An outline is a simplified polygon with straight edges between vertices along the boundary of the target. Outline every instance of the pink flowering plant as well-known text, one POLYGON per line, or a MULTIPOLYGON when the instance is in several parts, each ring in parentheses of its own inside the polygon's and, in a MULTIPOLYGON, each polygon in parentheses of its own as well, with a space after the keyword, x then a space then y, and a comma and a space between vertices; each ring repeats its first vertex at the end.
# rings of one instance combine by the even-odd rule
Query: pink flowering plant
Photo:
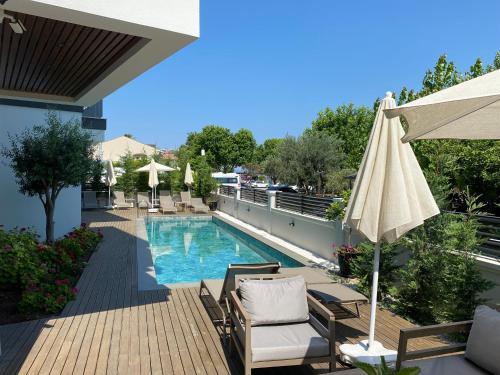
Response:
POLYGON ((344 244, 339 247, 336 246, 336 244, 332 244, 333 250, 334 248, 333 255, 336 259, 337 258, 340 269, 340 274, 346 277, 350 276, 351 271, 350 270, 350 265, 353 259, 354 259, 360 254, 360 250, 356 247, 350 244, 344 244))
POLYGON ((0 291, 14 291, 20 294, 18 306, 18 311, 28 314, 48 314, 60 312, 68 302, 75 298, 77 291, 75 286, 81 274, 88 259, 97 246, 102 237, 102 233, 91 230, 83 226, 75 229, 62 238, 51 244, 40 243, 34 233, 23 228, 19 230, 7 231, 0 229, 0 291))

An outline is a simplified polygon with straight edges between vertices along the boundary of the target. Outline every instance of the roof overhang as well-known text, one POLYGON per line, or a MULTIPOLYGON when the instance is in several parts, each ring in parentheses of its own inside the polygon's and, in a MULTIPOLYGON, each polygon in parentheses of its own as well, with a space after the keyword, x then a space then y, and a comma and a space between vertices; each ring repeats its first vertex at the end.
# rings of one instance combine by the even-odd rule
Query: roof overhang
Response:
POLYGON ((5 98, 20 99, 88 106, 103 98, 199 37, 199 0, 150 0, 146 2, 129 0, 112 1, 92 0, 81 1, 77 0, 8 0, 1 8, 8 14, 20 19, 27 29, 23 34, 15 34, 5 20, 0 26, 0 96, 5 98))

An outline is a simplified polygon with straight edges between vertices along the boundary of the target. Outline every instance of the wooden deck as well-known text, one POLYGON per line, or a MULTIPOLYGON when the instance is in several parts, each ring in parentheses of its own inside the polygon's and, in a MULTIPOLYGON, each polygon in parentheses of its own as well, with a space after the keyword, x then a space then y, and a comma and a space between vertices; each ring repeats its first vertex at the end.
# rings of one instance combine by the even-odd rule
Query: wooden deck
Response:
MULTIPOLYGON (((0 357, 0 374, 228 374, 241 374, 242 368, 238 358, 230 358, 221 342, 219 332, 211 321, 206 308, 198 296, 198 288, 191 288, 142 292, 137 290, 137 277, 135 223, 136 215, 135 209, 109 212, 101 211, 83 212, 84 221, 92 226, 103 230, 104 239, 98 251, 93 255, 78 284, 79 292, 76 300, 69 303, 59 317, 3 326, 0 326, 2 353, 0 357)), ((361 319, 349 317, 337 321, 337 345, 346 342, 355 342, 367 336, 369 318, 369 304, 361 307, 361 319)), ((377 338, 390 348, 396 348, 400 328, 412 326, 409 322, 387 311, 378 310, 377 338)), ((328 372, 325 366, 300 366, 288 368, 256 370, 254 374, 312 374, 328 372)), ((437 345, 436 341, 420 340, 411 342, 413 349, 437 345)), ((344 366, 337 362, 338 369, 344 366)))

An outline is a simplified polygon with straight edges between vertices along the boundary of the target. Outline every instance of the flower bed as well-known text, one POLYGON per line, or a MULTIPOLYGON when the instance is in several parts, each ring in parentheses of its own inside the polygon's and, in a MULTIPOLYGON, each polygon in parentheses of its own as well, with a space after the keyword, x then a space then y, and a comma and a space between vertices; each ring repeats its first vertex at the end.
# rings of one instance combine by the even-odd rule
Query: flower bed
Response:
POLYGON ((78 291, 75 286, 90 256, 97 246, 103 235, 99 232, 95 232, 83 225, 52 244, 46 244, 38 242, 36 234, 26 229, 7 231, 0 229, 0 312, 0 324, 9 323, 35 318, 42 315, 59 313, 69 301, 74 299, 78 291))

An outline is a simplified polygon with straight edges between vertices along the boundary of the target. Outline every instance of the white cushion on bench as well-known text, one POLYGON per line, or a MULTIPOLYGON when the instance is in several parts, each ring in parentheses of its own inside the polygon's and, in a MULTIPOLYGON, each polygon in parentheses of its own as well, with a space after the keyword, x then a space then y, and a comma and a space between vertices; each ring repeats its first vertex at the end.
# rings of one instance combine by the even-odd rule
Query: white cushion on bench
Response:
POLYGON ((265 361, 328 356, 329 354, 329 341, 323 337, 308 323, 299 323, 297 324, 252 327, 251 331, 252 353, 252 362, 258 362, 265 361))
POLYGON ((252 326, 271 324, 290 323, 303 322, 309 320, 309 313, 307 301, 305 280, 301 275, 296 277, 270 280, 242 280, 239 287, 242 304, 251 317, 251 322, 252 326))
POLYGON ((499 357, 500 351, 500 313, 486 306, 478 306, 475 311, 472 327, 468 338, 465 357, 480 367, 494 374, 500 374, 500 361, 499 357))

